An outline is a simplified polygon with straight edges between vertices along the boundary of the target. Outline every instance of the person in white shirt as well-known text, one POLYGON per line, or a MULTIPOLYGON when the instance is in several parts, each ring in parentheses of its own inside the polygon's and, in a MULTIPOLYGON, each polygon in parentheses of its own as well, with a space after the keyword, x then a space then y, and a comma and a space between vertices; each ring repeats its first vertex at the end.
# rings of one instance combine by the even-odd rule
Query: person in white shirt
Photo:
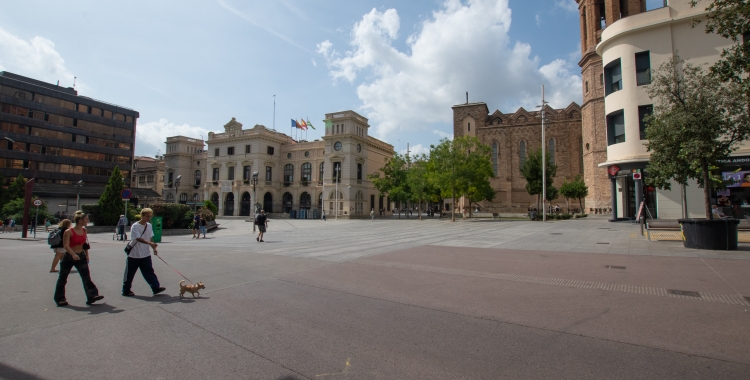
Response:
POLYGON ((131 290, 132 283, 136 272, 140 269, 141 273, 146 281, 151 287, 154 295, 158 294, 164 291, 166 287, 161 287, 153 268, 150 250, 152 247, 154 255, 158 255, 157 249, 157 244, 153 242, 153 231, 152 226, 149 222, 154 212, 149 208, 145 208, 141 210, 141 218, 139 222, 133 224, 131 228, 131 239, 132 249, 128 255, 125 269, 122 295, 130 297, 135 295, 131 290))
POLYGON ((726 215, 717 207, 719 206, 715 204, 713 205, 712 206, 712 213, 714 218, 725 219, 726 217, 726 215))

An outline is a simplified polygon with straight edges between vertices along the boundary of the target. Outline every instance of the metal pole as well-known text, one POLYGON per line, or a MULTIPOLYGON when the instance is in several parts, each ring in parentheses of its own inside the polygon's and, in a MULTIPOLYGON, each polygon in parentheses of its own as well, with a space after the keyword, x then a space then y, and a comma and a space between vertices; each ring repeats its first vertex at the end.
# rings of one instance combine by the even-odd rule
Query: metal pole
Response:
POLYGON ((79 210, 80 210, 79 204, 80 202, 80 184, 77 184, 77 196, 76 207, 76 211, 79 210))
POLYGON ((38 216, 39 206, 36 206, 36 215, 35 220, 36 223, 33 223, 32 224, 34 227, 34 238, 36 238, 36 225, 37 222, 38 224, 38 216))
POLYGON ((336 194, 335 197, 336 201, 335 208, 336 211, 335 216, 335 220, 337 220, 338 212, 339 208, 338 193, 338 181, 340 173, 340 167, 341 166, 337 167, 336 176, 336 185, 335 190, 336 194))
POLYGON ((544 125, 545 117, 545 110, 544 89, 544 85, 542 85, 542 102, 541 106, 542 130, 541 132, 542 140, 542 187, 543 217, 543 222, 546 222, 546 154, 545 123, 544 125))
POLYGON ((321 220, 324 220, 323 216, 324 214, 325 197, 324 178, 324 173, 321 179, 322 188, 321 199, 321 220))

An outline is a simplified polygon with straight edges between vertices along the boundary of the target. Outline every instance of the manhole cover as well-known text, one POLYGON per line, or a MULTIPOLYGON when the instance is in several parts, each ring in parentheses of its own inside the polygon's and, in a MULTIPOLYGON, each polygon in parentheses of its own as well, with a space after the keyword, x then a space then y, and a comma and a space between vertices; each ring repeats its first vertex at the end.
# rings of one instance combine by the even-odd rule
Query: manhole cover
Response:
POLYGON ((602 244, 607 245, 611 243, 599 242, 596 244, 602 244))
POLYGON ((617 266, 609 265, 605 265, 605 268, 610 269, 622 269, 622 270, 626 269, 626 266, 617 266))
POLYGON ((701 296, 698 292, 681 290, 667 289, 669 290, 667 290, 669 294, 687 296, 700 298, 701 296))
POLYGON ((550 235, 562 235, 562 233, 550 233, 550 235))

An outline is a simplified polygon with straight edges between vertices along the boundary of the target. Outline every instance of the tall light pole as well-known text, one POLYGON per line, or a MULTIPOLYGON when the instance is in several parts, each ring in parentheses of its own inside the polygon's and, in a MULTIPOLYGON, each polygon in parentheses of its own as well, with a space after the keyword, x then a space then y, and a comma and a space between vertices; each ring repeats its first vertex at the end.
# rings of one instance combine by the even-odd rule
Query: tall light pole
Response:
POLYGON ((255 219, 257 213, 256 200, 256 185, 258 181, 258 174, 260 174, 256 171, 252 173, 251 181, 253 186, 253 193, 251 203, 252 203, 253 215, 253 232, 257 231, 256 230, 255 219))
MULTIPOLYGON (((36 174, 36 164, 33 158, 23 145, 19 143, 19 145, 24 152, 29 156, 30 161, 33 165, 33 169, 34 173, 32 178, 27 180, 25 186, 24 206, 23 223, 22 238, 27 238, 28 236, 29 212, 30 214, 31 200, 33 191, 33 187, 35 183, 36 174)), ((8 137, 3 137, 9 141, 15 146, 16 142, 12 139, 8 137)))
MULTIPOLYGON (((325 196, 324 177, 324 172, 323 170, 323 174, 320 179, 322 188, 321 193, 320 202, 321 200, 321 220, 324 220, 324 214, 325 196)), ((322 163, 322 164, 324 168, 324 163, 322 163)))
POLYGON ((80 210, 80 189, 84 182, 81 180, 79 180, 76 184, 77 192, 76 211, 79 210, 80 210))
POLYGON ((340 168, 341 170, 340 163, 336 168, 336 177, 335 181, 336 185, 335 190, 336 195, 335 196, 336 201, 335 208, 336 212, 335 216, 335 220, 337 220, 338 213, 339 209, 339 202, 338 195, 339 197, 338 188, 338 183, 340 179, 340 168))
POLYGON ((543 222, 546 222, 546 150, 545 127, 545 107, 547 103, 544 99, 544 85, 541 86, 542 94, 542 104, 536 107, 541 107, 541 116, 542 126, 541 130, 542 144, 541 154, 542 166, 542 206, 543 222))

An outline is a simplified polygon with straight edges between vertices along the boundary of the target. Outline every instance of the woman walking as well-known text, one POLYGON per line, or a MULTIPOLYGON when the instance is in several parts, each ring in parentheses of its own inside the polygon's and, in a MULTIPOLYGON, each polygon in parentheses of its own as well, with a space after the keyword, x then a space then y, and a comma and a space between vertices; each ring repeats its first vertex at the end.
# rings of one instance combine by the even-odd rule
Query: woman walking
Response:
POLYGON ((88 265, 89 257, 87 239, 85 227, 89 221, 88 215, 81 212, 76 212, 74 219, 75 226, 66 230, 63 236, 63 241, 65 252, 61 262, 61 267, 54 295, 54 299, 58 306, 68 306, 65 294, 65 287, 67 280, 72 268, 75 267, 80 274, 87 299, 86 305, 90 305, 104 297, 99 294, 97 288, 91 279, 88 265))
MULTIPOLYGON (((50 273, 55 273, 59 271, 56 268, 58 264, 63 257, 66 253, 64 245, 64 240, 62 240, 58 246, 52 247, 53 252, 55 253, 50 273)), ((58 225, 58 227, 61 231, 62 235, 72 225, 71 221, 67 219, 63 219, 58 225)))

